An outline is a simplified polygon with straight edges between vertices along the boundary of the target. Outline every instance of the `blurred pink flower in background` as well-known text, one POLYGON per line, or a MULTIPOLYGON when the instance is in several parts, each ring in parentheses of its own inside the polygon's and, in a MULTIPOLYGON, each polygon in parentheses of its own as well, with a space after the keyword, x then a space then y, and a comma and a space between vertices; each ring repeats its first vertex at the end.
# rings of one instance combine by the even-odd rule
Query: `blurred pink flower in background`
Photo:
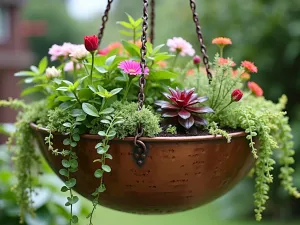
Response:
POLYGON ((167 42, 167 46, 169 47, 170 52, 174 52, 178 53, 182 56, 187 56, 185 55, 193 56, 195 53, 195 51, 190 43, 183 39, 184 38, 179 37, 175 37, 171 39, 170 38, 167 42))

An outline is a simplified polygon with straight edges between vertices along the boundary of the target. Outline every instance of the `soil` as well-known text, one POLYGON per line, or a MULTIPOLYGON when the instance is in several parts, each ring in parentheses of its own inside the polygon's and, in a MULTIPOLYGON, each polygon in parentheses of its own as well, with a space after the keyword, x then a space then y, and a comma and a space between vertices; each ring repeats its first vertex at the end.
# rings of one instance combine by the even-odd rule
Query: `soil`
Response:
MULTIPOLYGON (((193 136, 202 136, 211 135, 207 130, 196 128, 188 130, 182 129, 178 129, 177 127, 177 134, 173 134, 166 132, 166 131, 163 127, 163 131, 156 136, 161 137, 176 137, 193 136)), ((219 129, 221 129, 229 133, 240 132, 245 131, 241 128, 235 129, 228 127, 223 127, 219 129)))

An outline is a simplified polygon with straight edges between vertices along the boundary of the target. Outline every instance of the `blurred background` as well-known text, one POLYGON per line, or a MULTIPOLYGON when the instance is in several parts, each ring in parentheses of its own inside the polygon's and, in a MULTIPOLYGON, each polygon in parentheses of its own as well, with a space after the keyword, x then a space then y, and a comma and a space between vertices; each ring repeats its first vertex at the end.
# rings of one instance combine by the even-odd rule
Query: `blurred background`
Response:
MULTIPOLYGON (((197 8, 204 37, 210 57, 213 57, 217 49, 211 45, 211 40, 218 36, 225 36, 232 39, 233 45, 226 49, 225 56, 233 57, 237 63, 243 60, 254 61, 260 72, 251 78, 262 86, 266 98, 275 101, 284 93, 288 96, 289 100, 287 108, 294 134, 297 164, 295 166, 295 182, 300 188, 300 0, 255 0, 251 1, 227 0, 220 3, 220 0, 196 0, 197 8)), ((54 44, 61 44, 65 42, 82 43, 84 35, 96 34, 101 24, 101 17, 106 5, 107 0, 0 0, 0 99, 17 98, 22 87, 17 79, 13 77, 13 73, 38 62, 40 58, 47 54, 49 48, 54 44)), ((173 215, 161 216, 138 216, 117 212, 99 207, 97 214, 97 224, 110 225, 144 224, 175 225, 183 224, 196 225, 256 224, 253 215, 253 201, 252 197, 254 182, 247 178, 228 194, 215 202, 201 208, 173 215)), ((158 45, 175 36, 180 36, 192 43, 195 49, 200 53, 188 0, 157 0, 156 36, 155 43, 158 45)), ((265 214, 263 225, 270 224, 280 225, 287 224, 300 224, 300 201, 289 197, 281 188, 277 179, 278 169, 275 169, 275 181, 271 189, 271 199, 268 203, 268 209, 265 214)), ((18 225, 18 215, 17 203, 10 189, 14 182, 12 171, 13 164, 9 163, 9 154, 5 145, 0 147, 0 225, 18 225)), ((59 181, 54 179, 52 183, 45 185, 46 190, 41 190, 41 197, 36 200, 39 218, 27 218, 26 223, 30 225, 61 225, 68 214, 55 196, 60 194, 52 185, 59 181)), ((113 6, 105 32, 104 41, 101 47, 120 39, 116 22, 122 20, 126 20, 126 12, 136 18, 140 17, 142 12, 142 0, 115 0, 113 6)), ((15 112, 5 109, 0 109, 0 123, 5 123, 9 126, 15 119, 15 112)), ((83 199, 81 207, 78 211, 83 216, 91 205, 83 199)), ((5 136, 0 136, 0 143, 5 143, 5 136)), ((54 177, 48 168, 46 175, 54 177)), ((86 224, 86 220, 81 220, 80 224, 86 224)))

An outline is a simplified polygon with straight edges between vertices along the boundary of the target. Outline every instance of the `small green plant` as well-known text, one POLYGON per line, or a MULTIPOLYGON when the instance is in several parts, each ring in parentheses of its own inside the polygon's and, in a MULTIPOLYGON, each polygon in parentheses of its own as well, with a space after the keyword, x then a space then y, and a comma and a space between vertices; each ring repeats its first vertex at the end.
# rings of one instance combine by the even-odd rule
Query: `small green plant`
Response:
POLYGON ((177 130, 176 126, 169 125, 166 130, 167 133, 174 134, 174 135, 177 134, 177 130))

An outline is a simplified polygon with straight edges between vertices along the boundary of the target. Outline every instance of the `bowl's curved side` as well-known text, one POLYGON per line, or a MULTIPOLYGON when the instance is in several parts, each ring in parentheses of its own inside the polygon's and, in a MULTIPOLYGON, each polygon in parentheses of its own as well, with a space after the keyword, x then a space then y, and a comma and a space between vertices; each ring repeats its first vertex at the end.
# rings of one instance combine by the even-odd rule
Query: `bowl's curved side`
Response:
MULTIPOLYGON (((118 140, 111 141, 109 153, 113 156, 113 160, 110 160, 106 163, 111 166, 112 172, 104 175, 104 180, 107 190, 101 194, 99 201, 101 205, 114 209, 127 212, 149 214, 176 212, 185 210, 200 206, 217 198, 228 191, 244 177, 250 170, 254 162, 248 143, 245 136, 238 135, 232 137, 232 142, 228 144, 225 139, 180 141, 178 140, 171 142, 162 140, 158 142, 149 140, 145 141, 149 152, 145 165, 141 168, 136 165, 132 155, 133 142, 118 140)), ((79 169, 74 176, 77 180, 75 190, 80 194, 87 198, 92 199, 91 195, 100 183, 99 179, 94 178, 94 171, 100 167, 100 163, 92 163, 95 159, 100 158, 95 149, 95 145, 100 141, 83 135, 75 150, 78 157, 79 169)), ((51 154, 44 143, 46 132, 41 132, 37 129, 34 129, 41 149, 43 154, 54 171, 60 176, 58 171, 62 168, 61 162, 62 158, 51 154)), ((64 137, 63 135, 56 134, 53 141, 55 148, 62 149, 66 146, 62 144, 64 137)))

